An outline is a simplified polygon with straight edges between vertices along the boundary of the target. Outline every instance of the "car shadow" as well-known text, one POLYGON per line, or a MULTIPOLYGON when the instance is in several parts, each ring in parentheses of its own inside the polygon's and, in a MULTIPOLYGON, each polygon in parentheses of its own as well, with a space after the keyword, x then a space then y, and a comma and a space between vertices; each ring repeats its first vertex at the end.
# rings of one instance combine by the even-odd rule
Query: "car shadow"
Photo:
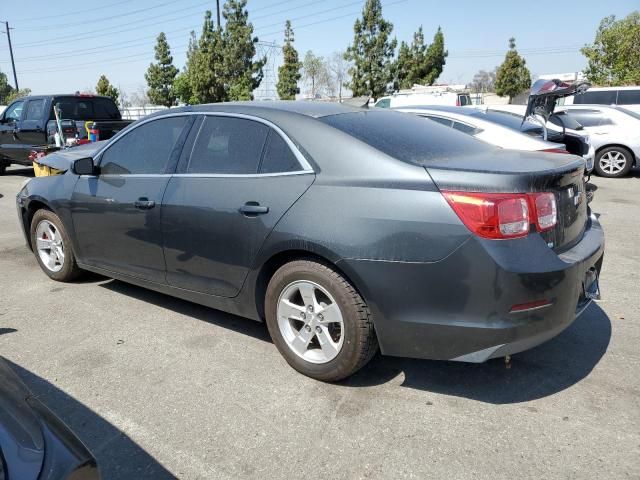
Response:
MULTIPOLYGON (((503 359, 496 359, 480 364, 410 359, 377 355, 368 365, 351 377, 338 384, 348 387, 366 387, 384 384, 402 373, 404 377, 403 387, 467 398, 494 404, 505 404, 529 401, 555 394, 574 385, 587 376, 598 363, 607 350, 611 336, 611 324, 607 314, 594 302, 571 326, 555 338, 531 350, 514 355, 508 369, 503 359)), ((266 325, 116 280, 99 285, 105 288, 197 319, 242 333, 266 342, 271 342, 266 325)))
POLYGON ((13 328, 0 328, 0 335, 2 335, 17 332, 17 329, 13 328))
POLYGON ((405 377, 402 386, 415 389, 471 399, 492 404, 511 404, 539 399, 565 390, 588 376, 606 352, 611 338, 611 323, 605 312, 595 302, 567 329, 557 337, 533 349, 512 356, 508 369, 503 357, 480 364, 407 359, 378 356, 366 367, 344 382, 344 386, 357 387, 378 385, 386 382, 402 373, 405 377))
POLYGON ((97 460, 103 480, 128 478, 156 480, 177 478, 167 470, 147 452, 123 432, 95 412, 48 381, 12 362, 7 359, 9 364, 36 398, 44 404, 52 411, 76 434, 92 453, 97 460))
POLYGON ((4 174, 4 176, 17 176, 30 177, 34 177, 35 175, 34 171, 32 167, 21 167, 19 168, 11 168, 6 170, 4 174))
POLYGON ((99 285, 102 287, 154 305, 216 325, 267 342, 271 341, 266 325, 262 322, 258 322, 193 303, 191 302, 116 280, 112 280, 99 285))

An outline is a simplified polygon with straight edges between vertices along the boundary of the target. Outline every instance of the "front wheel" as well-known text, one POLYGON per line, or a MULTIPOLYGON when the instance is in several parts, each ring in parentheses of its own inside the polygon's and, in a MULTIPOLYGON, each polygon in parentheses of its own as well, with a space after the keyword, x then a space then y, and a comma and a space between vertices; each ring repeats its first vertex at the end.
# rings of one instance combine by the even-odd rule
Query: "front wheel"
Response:
POLYGON ((596 157, 595 166, 596 173, 600 176, 612 178, 616 178, 626 176, 633 166, 633 157, 630 151, 622 147, 613 146, 605 148, 599 152, 596 157))
POLYGON ((376 353, 378 345, 369 309, 362 298, 350 283, 340 274, 326 265, 310 260, 301 260, 288 263, 276 271, 268 285, 265 302, 266 321, 272 340, 289 365, 304 375, 323 381, 336 381, 346 378, 364 366, 376 353))
POLYGON ((67 233, 59 217, 53 212, 46 210, 38 210, 34 215, 31 222, 31 244, 38 263, 44 272, 52 279, 63 282, 68 282, 78 277, 82 271, 77 265, 74 253, 67 233))

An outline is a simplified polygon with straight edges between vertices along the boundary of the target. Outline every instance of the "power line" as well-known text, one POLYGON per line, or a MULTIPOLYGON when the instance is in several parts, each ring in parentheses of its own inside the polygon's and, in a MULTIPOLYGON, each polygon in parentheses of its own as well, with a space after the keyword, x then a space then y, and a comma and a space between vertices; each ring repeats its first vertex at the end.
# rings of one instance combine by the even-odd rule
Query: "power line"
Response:
MULTIPOLYGON (((119 2, 102 6, 92 7, 90 8, 92 13, 98 10, 109 9, 113 8, 115 6, 126 3, 130 3, 131 0, 121 0, 119 2)), ((87 13, 83 11, 78 11, 76 12, 72 12, 55 15, 48 15, 46 18, 47 22, 50 23, 50 19, 59 18, 72 16, 76 14, 87 13)), ((33 21, 43 21, 42 15, 37 17, 32 17, 25 19, 20 19, 14 20, 14 22, 21 23, 25 23, 33 21)))

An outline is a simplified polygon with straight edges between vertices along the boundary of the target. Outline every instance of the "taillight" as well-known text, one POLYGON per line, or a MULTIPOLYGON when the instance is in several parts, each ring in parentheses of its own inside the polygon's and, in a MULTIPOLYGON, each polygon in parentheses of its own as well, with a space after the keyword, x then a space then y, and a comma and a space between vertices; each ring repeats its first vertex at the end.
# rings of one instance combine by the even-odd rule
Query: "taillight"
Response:
POLYGON ((539 231, 544 231, 554 227, 557 222, 557 210, 555 197, 553 193, 516 194, 472 192, 442 191, 443 195, 461 220, 473 233, 481 237, 491 239, 504 239, 524 237, 529 233, 530 224, 534 223, 539 231))
POLYGON ((529 194, 530 197, 535 206, 537 226, 538 231, 545 231, 554 227, 557 222, 557 207, 555 195, 549 192, 537 193, 529 194))
POLYGON ((548 148, 550 149, 545 149, 541 150, 541 152, 552 153, 567 154, 571 154, 567 150, 559 148, 548 148))

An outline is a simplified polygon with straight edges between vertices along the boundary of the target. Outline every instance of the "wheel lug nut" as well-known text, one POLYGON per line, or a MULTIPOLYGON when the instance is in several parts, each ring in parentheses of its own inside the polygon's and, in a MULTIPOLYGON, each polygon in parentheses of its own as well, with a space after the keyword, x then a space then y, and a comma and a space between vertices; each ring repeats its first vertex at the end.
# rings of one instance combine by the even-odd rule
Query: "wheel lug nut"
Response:
POLYGON ((319 321, 323 321, 324 319, 323 315, 322 314, 318 314, 317 317, 319 321))
POLYGON ((314 309, 312 305, 309 305, 307 309, 309 310, 307 311, 311 313, 315 310, 314 309))
POLYGON ((304 319, 302 320, 306 319, 306 315, 305 313, 301 313, 301 319, 304 319))
POLYGON ((311 330, 311 326, 307 325, 305 328, 307 332, 310 332, 311 330))
POLYGON ((323 332, 322 331, 321 327, 317 326, 316 328, 316 332, 319 333, 323 332))

